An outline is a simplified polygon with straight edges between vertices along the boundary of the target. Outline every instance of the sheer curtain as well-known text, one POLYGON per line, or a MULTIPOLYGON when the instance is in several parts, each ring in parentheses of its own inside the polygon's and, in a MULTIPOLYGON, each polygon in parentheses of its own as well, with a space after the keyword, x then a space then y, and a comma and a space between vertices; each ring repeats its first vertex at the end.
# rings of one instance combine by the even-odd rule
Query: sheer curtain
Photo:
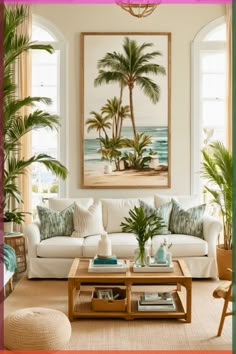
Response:
MULTIPOLYGON (((25 52, 21 54, 17 63, 16 76, 17 83, 18 89, 18 94, 19 98, 24 98, 31 95, 31 56, 31 52, 25 52)), ((24 202, 20 207, 21 211, 31 212, 32 208, 31 197, 32 186, 31 177, 31 170, 29 167, 25 172, 25 174, 19 177, 19 186, 22 196, 24 202)), ((26 6, 27 15, 24 21, 18 29, 19 34, 27 35, 31 38, 32 26, 32 14, 30 5, 23 5, 26 6)), ((32 154, 32 148, 31 133, 28 133, 22 137, 21 142, 20 157, 25 159, 29 158, 32 154)), ((30 113, 30 107, 22 107, 21 114, 23 118, 25 115, 30 113)), ((32 219, 32 216, 27 214, 25 218, 25 224, 30 223, 32 219)))
POLYGON ((226 4, 226 44, 227 48, 226 52, 227 58, 227 99, 226 103, 227 111, 227 123, 226 121, 227 129, 227 146, 230 151, 232 151, 232 5, 230 4, 226 4))

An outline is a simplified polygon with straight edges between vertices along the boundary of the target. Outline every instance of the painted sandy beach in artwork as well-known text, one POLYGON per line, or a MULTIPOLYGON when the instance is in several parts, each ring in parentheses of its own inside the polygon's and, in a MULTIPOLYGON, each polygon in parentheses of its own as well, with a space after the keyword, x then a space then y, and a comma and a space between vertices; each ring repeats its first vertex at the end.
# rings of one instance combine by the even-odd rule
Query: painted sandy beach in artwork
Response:
MULTIPOLYGON (((159 164, 152 168, 138 171, 134 169, 127 170, 123 170, 121 165, 121 171, 115 171, 115 167, 112 163, 112 173, 108 174, 104 173, 107 165, 107 161, 102 161, 99 152, 98 154, 99 147, 99 143, 97 139, 85 139, 84 144, 84 164, 85 168, 84 181, 87 186, 95 187, 106 186, 112 186, 116 187, 121 186, 142 186, 146 187, 148 186, 153 187, 160 186, 164 187, 167 186, 168 180, 168 131, 167 127, 137 127, 137 131, 140 133, 144 132, 152 135, 152 142, 148 145, 148 149, 155 151, 158 151, 158 160, 159 164)), ((132 133, 131 128, 125 126, 123 135, 131 137, 132 133)), ((122 150, 127 152, 127 148, 122 150)))
POLYGON ((84 55, 84 66, 82 71, 84 87, 83 138, 83 172, 82 179, 83 187, 98 188, 112 188, 169 187, 170 182, 169 163, 169 127, 170 121, 168 88, 169 90, 169 46, 170 36, 166 34, 151 34, 147 36, 143 34, 117 34, 111 33, 107 35, 96 33, 91 34, 86 33, 82 35, 84 55))
POLYGON ((166 187, 168 178, 168 173, 163 171, 156 171, 152 169, 144 171, 128 170, 130 171, 116 171, 109 174, 104 174, 103 170, 93 169, 92 165, 90 170, 88 169, 85 173, 86 186, 97 187, 101 187, 105 188, 105 186, 112 186, 116 188, 121 186, 130 187, 142 186, 143 188, 148 187, 154 187, 159 186, 166 187))

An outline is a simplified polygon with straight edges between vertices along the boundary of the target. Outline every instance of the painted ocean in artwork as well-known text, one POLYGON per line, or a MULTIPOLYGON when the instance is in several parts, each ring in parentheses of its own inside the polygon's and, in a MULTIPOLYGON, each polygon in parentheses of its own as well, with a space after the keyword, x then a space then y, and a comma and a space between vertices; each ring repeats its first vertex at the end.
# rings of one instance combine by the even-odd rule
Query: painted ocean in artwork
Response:
MULTIPOLYGON (((147 147, 156 151, 158 155, 160 164, 164 164, 168 165, 168 126, 162 126, 161 127, 155 126, 149 126, 147 127, 143 126, 136 126, 137 133, 144 133, 151 136, 152 143, 147 147)), ((84 138, 84 154, 85 170, 86 168, 86 164, 97 163, 101 162, 101 154, 98 153, 99 147, 99 141, 95 138, 84 138)), ((133 138, 133 134, 132 127, 122 127, 122 137, 129 138, 133 138)), ((128 151, 128 148, 123 148, 122 151, 128 151)))

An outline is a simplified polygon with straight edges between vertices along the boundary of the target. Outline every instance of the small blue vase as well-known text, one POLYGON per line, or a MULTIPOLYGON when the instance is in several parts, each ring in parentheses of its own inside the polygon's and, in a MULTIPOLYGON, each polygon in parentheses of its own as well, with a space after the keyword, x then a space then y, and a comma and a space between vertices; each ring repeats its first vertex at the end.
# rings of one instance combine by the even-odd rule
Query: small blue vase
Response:
POLYGON ((155 254, 155 262, 158 263, 164 263, 162 264, 166 263, 166 248, 162 246, 160 246, 157 250, 155 254))

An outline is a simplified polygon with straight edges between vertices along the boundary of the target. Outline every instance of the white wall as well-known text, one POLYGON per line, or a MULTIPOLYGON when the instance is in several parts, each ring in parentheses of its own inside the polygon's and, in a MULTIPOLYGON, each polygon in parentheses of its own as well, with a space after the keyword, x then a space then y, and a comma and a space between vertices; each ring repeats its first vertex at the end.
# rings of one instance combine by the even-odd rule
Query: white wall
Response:
POLYGON ((149 17, 140 19, 131 16, 116 5, 33 5, 33 13, 39 15, 52 22, 63 35, 68 45, 68 120, 67 124, 68 134, 68 153, 67 166, 70 172, 67 184, 68 196, 75 196, 114 197, 151 195, 155 192, 167 194, 190 194, 190 188, 190 87, 190 50, 191 42, 199 30, 209 22, 225 14, 225 5, 189 5, 160 5, 149 17), (163 190, 143 189, 81 189, 80 184, 81 178, 81 135, 80 112, 80 32, 94 32, 100 32, 168 32, 172 32, 171 57, 171 89, 172 93, 171 106, 171 188, 163 190))

